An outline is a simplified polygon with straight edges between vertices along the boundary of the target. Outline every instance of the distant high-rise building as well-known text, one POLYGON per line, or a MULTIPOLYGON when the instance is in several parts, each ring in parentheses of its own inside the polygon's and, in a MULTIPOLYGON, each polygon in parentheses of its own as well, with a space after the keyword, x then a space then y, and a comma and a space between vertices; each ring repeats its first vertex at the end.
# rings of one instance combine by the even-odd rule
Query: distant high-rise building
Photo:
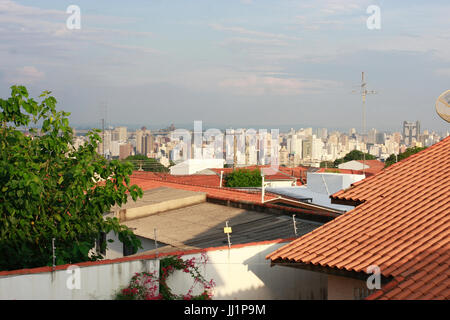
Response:
POLYGON ((112 140, 115 141, 126 141, 127 139, 127 127, 115 127, 112 133, 112 140))
POLYGON ((310 138, 302 140, 302 158, 305 159, 311 159, 312 155, 312 137, 310 137, 310 138))
POLYGON ((318 128, 317 131, 317 136, 323 140, 327 139, 328 135, 328 131, 327 128, 318 128))
POLYGON ((153 135, 149 134, 144 134, 146 135, 142 136, 142 144, 141 142, 142 148, 141 153, 145 155, 146 155, 153 152, 154 150, 154 139, 153 135))
POLYGON ((375 144, 376 142, 376 140, 377 130, 373 128, 369 131, 367 141, 367 143, 371 144, 375 144))
POLYGON ((314 160, 321 160, 322 158, 322 156, 324 144, 322 141, 322 139, 314 135, 312 136, 311 145, 311 158, 314 160))
POLYGON ((119 144, 119 159, 121 160, 125 159, 132 154, 132 145, 129 143, 119 144))
POLYGON ((380 132, 376 133, 375 143, 378 144, 385 144, 385 141, 386 137, 384 132, 380 132))
POLYGON ((142 142, 143 134, 144 134, 143 130, 136 130, 135 136, 136 140, 136 153, 138 154, 142 154, 142 142))
POLYGON ((414 122, 410 122, 404 121, 403 124, 403 138, 404 142, 407 146, 411 146, 415 141, 419 141, 420 135, 420 122, 418 121, 414 122))

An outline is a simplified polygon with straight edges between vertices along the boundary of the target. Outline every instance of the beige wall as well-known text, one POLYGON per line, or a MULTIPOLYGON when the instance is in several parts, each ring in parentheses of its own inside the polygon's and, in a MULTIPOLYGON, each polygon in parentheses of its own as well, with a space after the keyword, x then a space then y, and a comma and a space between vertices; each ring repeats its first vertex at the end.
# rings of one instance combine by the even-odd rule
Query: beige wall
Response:
POLYGON ((328 300, 355 300, 355 293, 358 298, 360 292, 367 291, 366 281, 349 278, 340 276, 328 275, 328 300))
MULTIPOLYGON (((270 266, 270 260, 265 260, 265 256, 287 243, 276 243, 272 244, 254 245, 230 250, 226 249, 207 252, 209 262, 201 268, 202 273, 207 280, 213 279, 216 283, 213 300, 245 300, 275 300, 279 299, 292 300, 303 300, 326 299, 327 276, 320 273, 282 266, 270 266)), ((181 271, 177 271, 168 279, 168 283, 174 293, 185 294, 193 284, 192 278, 187 274, 181 271)), ((186 260, 192 258, 200 259, 200 254, 182 256, 186 260)), ((194 291, 194 295, 201 292, 194 291)))

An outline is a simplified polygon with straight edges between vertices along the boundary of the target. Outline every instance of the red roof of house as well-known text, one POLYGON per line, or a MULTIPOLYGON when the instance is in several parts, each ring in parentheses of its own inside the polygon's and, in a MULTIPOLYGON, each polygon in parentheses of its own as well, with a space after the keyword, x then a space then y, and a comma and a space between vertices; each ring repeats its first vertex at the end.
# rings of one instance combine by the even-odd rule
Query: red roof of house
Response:
POLYGON ((336 173, 345 174, 359 174, 359 175, 363 174, 363 171, 361 170, 343 169, 333 168, 321 168, 316 172, 319 173, 332 172, 336 173))
MULTIPOLYGON (((369 166, 370 167, 365 169, 366 174, 371 175, 375 174, 379 172, 384 169, 385 164, 382 162, 378 160, 365 160, 366 167, 367 166, 369 166)), ((364 161, 362 160, 356 160, 362 164, 364 163, 364 161)))
MULTIPOLYGON (((269 181, 274 180, 292 180, 296 179, 297 185, 302 185, 301 180, 306 181, 306 173, 308 169, 307 167, 294 167, 292 168, 279 166, 278 171, 271 174, 266 174, 265 179, 269 181)), ((242 169, 249 170, 253 170, 257 169, 260 170, 264 168, 268 169, 272 166, 268 165, 251 165, 253 166, 240 167, 236 169, 238 170, 242 169)), ((228 174, 234 170, 231 168, 211 168, 210 170, 214 171, 214 172, 219 175, 222 170, 224 174, 228 174)))
MULTIPOLYGON (((219 182, 217 182, 217 186, 199 185, 191 184, 193 182, 184 178, 187 176, 174 176, 168 175, 166 176, 157 174, 150 172, 134 172, 130 177, 130 185, 137 184, 143 191, 164 186, 174 188, 207 193, 208 197, 213 197, 219 199, 243 201, 258 203, 261 203, 261 192, 252 192, 227 188, 222 188, 218 187, 219 182)), ((276 197, 266 192, 265 196, 265 200, 276 198, 276 197)), ((207 175, 199 175, 199 177, 211 177, 207 175)), ((207 180, 199 180, 203 182, 207 180)))
MULTIPOLYGON (((369 167, 364 170, 341 169, 335 168, 320 168, 318 172, 335 171, 336 173, 351 174, 364 174, 368 177, 372 176, 384 169, 384 163, 378 160, 365 160, 365 165, 369 167)), ((361 165, 364 161, 362 160, 354 160, 361 163, 361 165)))
POLYGON ((355 183, 349 189, 340 191, 331 196, 335 199, 363 202, 354 209, 268 255, 272 261, 277 260, 305 263, 330 268, 364 273, 369 265, 379 265, 382 276, 394 278, 385 286, 368 298, 373 299, 450 299, 450 136, 440 142, 391 166, 377 174, 355 183))
POLYGON ((139 177, 161 181, 177 183, 182 184, 187 184, 196 186, 213 187, 220 187, 220 176, 214 174, 210 175, 199 175, 195 174, 191 175, 172 175, 168 173, 147 172, 143 172, 135 171, 133 174, 134 176, 139 177))

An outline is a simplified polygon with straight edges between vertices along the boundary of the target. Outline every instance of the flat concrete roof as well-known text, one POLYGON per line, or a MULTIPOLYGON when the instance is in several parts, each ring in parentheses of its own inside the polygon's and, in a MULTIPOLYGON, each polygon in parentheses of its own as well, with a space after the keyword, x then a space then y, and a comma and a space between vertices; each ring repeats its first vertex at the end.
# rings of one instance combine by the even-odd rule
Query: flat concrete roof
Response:
MULTIPOLYGON (((133 228, 134 233, 138 236, 154 240, 154 229, 157 229, 157 241, 167 244, 169 248, 160 248, 159 253, 176 248, 182 250, 223 246, 228 245, 227 236, 223 230, 228 220, 228 225, 232 228, 231 239, 231 244, 238 244, 295 237, 293 218, 289 216, 252 211, 205 202, 184 207, 153 214, 145 217, 123 222, 126 226, 133 228)), ((307 221, 296 219, 297 236, 301 236, 319 227, 321 223, 307 221)))
MULTIPOLYGON (((201 194, 206 194, 206 193, 190 191, 188 190, 178 189, 166 187, 160 187, 153 189, 147 190, 143 192, 143 197, 136 200, 136 202, 132 200, 131 196, 128 196, 128 200, 127 203, 121 206, 120 209, 130 209, 149 205, 156 204, 168 201, 182 199, 201 194)), ((119 206, 115 206, 110 210, 114 211, 119 209, 119 206)))

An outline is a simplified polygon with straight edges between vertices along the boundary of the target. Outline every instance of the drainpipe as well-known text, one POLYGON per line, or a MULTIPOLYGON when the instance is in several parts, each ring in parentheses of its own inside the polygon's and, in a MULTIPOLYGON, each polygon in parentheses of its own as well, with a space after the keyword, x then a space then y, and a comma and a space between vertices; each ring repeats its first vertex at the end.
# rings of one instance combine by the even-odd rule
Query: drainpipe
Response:
POLYGON ((223 171, 221 171, 220 176, 220 188, 222 188, 223 175, 223 171))

